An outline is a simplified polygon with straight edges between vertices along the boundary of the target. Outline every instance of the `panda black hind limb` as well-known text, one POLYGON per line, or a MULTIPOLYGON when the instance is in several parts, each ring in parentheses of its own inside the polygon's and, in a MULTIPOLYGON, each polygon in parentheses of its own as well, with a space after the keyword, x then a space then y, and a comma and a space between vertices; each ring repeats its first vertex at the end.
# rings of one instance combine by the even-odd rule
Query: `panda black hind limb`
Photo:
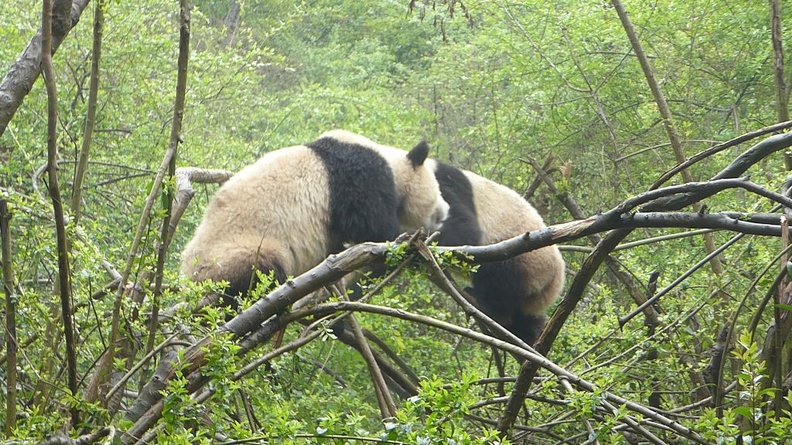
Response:
POLYGON ((422 228, 435 230, 446 216, 449 206, 442 198, 433 172, 424 165, 429 151, 424 141, 408 152, 376 143, 362 136, 342 130, 333 130, 322 135, 312 143, 280 149, 266 154, 255 163, 244 168, 221 186, 209 202, 201 222, 182 252, 182 274, 194 281, 227 281, 229 285, 225 292, 229 297, 247 293, 256 283, 256 270, 273 274, 277 283, 302 273, 317 265, 330 254, 342 250, 345 243, 392 240, 402 232, 422 228))
MULTIPOLYGON (((472 277, 472 285, 468 290, 482 311, 527 343, 533 344, 544 326, 546 318, 545 311, 555 300, 563 288, 565 265, 557 246, 553 245, 531 251, 504 261, 481 264, 472 277)), ((513 190, 468 171, 430 160, 428 164, 435 172, 443 198, 450 204, 449 215, 444 222, 437 240, 439 245, 451 246, 492 244, 527 232, 544 228, 545 224, 536 210, 513 190)))

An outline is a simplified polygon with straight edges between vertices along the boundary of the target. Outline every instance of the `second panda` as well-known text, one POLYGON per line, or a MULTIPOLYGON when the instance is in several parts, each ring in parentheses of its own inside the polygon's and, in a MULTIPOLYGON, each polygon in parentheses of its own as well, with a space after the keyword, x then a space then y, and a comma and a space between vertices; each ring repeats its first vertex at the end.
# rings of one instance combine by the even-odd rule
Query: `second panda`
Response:
POLYGON ((422 228, 435 230, 446 217, 449 206, 442 198, 433 172, 424 165, 429 148, 423 141, 409 152, 378 144, 362 136, 342 130, 333 130, 322 135, 314 142, 270 152, 232 177, 220 187, 207 206, 202 220, 182 254, 182 274, 194 281, 226 281, 230 284, 225 293, 230 296, 246 294, 256 283, 256 270, 273 274, 276 281, 283 282, 290 276, 296 276, 319 264, 330 254, 340 251, 345 243, 392 240, 402 232, 422 228))
MULTIPOLYGON (((556 300, 564 285, 565 265, 557 246, 551 245, 525 253, 505 261, 481 264, 472 277, 472 286, 468 289, 482 311, 527 343, 533 345, 545 323, 545 310, 556 300)), ((443 197, 450 205, 449 214, 442 227, 437 242, 443 246, 484 245, 496 243, 546 226, 541 217, 533 207, 513 190, 468 171, 431 160, 427 163, 435 173, 443 197)))

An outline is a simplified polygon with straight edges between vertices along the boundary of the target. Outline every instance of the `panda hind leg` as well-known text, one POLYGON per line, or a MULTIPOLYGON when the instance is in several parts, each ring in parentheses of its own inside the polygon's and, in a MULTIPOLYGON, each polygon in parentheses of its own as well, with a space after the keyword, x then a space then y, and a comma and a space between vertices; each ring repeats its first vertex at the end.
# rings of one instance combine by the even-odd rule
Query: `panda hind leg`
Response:
POLYGON ((226 250, 225 255, 226 260, 223 262, 222 269, 214 279, 218 281, 223 279, 229 283, 224 292, 224 302, 233 308, 238 309, 238 297, 248 295, 259 283, 258 272, 268 275, 272 273, 273 283, 284 283, 287 278, 286 268, 283 260, 277 249, 265 248, 261 245, 257 248, 243 247, 236 247, 226 250))
POLYGON ((533 345, 536 341, 541 333, 548 319, 544 313, 538 314, 532 314, 519 311, 514 313, 511 322, 505 327, 526 343, 529 345, 533 345))
POLYGON ((516 302, 514 289, 501 289, 502 294, 494 292, 479 283, 478 287, 469 287, 465 289, 475 300, 476 306, 483 312, 526 343, 532 345, 536 340, 544 327, 547 318, 544 313, 533 314, 520 309, 516 302), (489 291, 483 293, 482 288, 489 291))
POLYGON ((464 289, 468 294, 474 298, 473 305, 490 318, 505 328, 519 337, 512 327, 513 323, 513 306, 501 304, 500 299, 488 292, 482 292, 481 287, 467 287, 464 289))

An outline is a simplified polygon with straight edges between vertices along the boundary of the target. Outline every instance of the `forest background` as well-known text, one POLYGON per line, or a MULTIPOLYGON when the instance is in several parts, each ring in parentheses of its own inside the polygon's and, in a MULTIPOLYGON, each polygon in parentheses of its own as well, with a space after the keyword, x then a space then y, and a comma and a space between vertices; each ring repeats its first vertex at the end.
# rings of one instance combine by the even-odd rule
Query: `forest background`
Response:
MULTIPOLYGON (((188 443, 238 440, 247 443, 490 443, 789 443, 792 428, 789 389, 792 384, 785 210, 790 138, 782 131, 789 127, 788 23, 778 1, 544 1, 492 2, 209 0, 115 2, 54 0, 54 56, 35 59, 43 8, 35 3, 9 0, 0 12, 0 226, 3 237, 4 324, 1 369, 4 434, 17 441, 115 440, 124 443, 188 443), (404 245, 388 254, 413 265, 364 304, 332 302, 308 316, 352 309, 367 338, 335 338, 327 322, 306 328, 292 320, 268 322, 283 333, 221 335, 218 325, 235 314, 228 309, 210 307, 190 313, 205 292, 178 279, 178 255, 217 185, 196 185, 194 197, 171 238, 168 229, 173 195, 182 191, 174 175, 176 166, 236 171, 271 150, 306 142, 333 128, 344 128, 403 149, 427 139, 433 156, 516 189, 539 209, 552 229, 512 244, 519 250, 562 241, 568 286, 536 350, 482 335, 457 302, 428 279, 432 261, 404 245), (51 72, 26 88, 18 73, 51 72), (687 169, 663 175, 688 159, 687 169)), ((442 266, 460 267, 455 256, 438 253, 442 266)), ((263 299, 268 316, 281 310, 263 299)), ((420 240, 409 245, 425 254, 420 240)))

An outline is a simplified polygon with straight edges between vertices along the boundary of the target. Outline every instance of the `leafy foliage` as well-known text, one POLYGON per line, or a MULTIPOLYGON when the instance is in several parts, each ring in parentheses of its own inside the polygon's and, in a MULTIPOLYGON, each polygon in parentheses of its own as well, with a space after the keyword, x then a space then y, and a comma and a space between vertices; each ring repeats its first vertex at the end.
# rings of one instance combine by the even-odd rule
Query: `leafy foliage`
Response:
MULTIPOLYGON (((562 195, 570 196, 592 216, 644 191, 676 163, 646 81, 610 3, 537 0, 465 3, 473 22, 447 8, 461 2, 416 2, 412 14, 408 2, 294 1, 242 2, 199 0, 193 6, 188 92, 178 165, 237 170, 270 150, 309 141, 330 128, 345 128, 404 149, 428 138, 434 156, 525 192, 536 176, 521 159, 555 157, 550 172, 562 195), (242 7, 238 22, 227 21, 232 3, 242 7)), ((708 252, 699 235, 660 240, 683 229, 639 229, 611 256, 634 282, 635 290, 604 267, 599 270, 554 344, 548 359, 597 386, 595 391, 570 390, 545 371, 536 378, 510 441, 529 443, 598 440, 602 443, 626 443, 628 421, 644 419, 621 406, 603 410, 608 392, 646 404, 659 397, 658 411, 681 411, 674 419, 714 443, 785 443, 791 432, 789 391, 771 383, 774 371, 761 347, 776 310, 788 318, 790 305, 771 301, 782 243, 753 235, 743 237, 718 257, 724 266, 720 275, 698 263, 708 252), (655 306, 660 324, 652 334, 640 316, 622 320, 636 306, 634 292, 650 297, 649 275, 659 272, 657 288, 668 290, 655 306), (725 354, 718 384, 697 379, 710 365, 724 324, 740 334, 732 353, 725 354), (715 385, 723 392, 722 406, 704 403, 715 385)), ((366 364, 357 351, 335 339, 332 322, 323 322, 323 335, 294 351, 277 355, 246 375, 231 378, 253 360, 306 337, 311 329, 293 322, 282 333, 282 340, 244 352, 235 338, 219 338, 201 351, 205 401, 196 402, 189 359, 183 356, 167 382, 155 440, 165 443, 204 443, 231 438, 286 443, 509 443, 494 432, 521 364, 508 354, 496 354, 484 343, 438 328, 440 321, 477 329, 460 308, 427 279, 425 271, 408 272, 375 295, 373 303, 423 315, 430 321, 420 324, 372 313, 356 315, 366 329, 381 338, 419 380, 416 394, 399 394, 397 416, 382 421, 366 364)), ((180 15, 171 1, 109 2, 106 18, 97 119, 80 224, 68 222, 80 375, 90 377, 107 345, 115 289, 107 265, 121 269, 167 142, 174 101, 180 15)), ((627 7, 671 107, 688 156, 775 121, 772 55, 766 3, 704 2, 627 2, 627 7)), ((39 81, 0 138, 0 195, 12 208, 13 265, 19 290, 17 329, 21 349, 19 415, 14 439, 31 441, 51 436, 67 422, 68 405, 77 404, 86 415, 87 430, 102 425, 131 426, 104 401, 88 404, 81 395, 66 395, 61 362, 64 348, 55 292, 57 260, 52 217, 41 168, 46 158, 46 92, 39 81)), ((151 276, 165 206, 156 206, 133 266, 130 290, 142 298, 123 304, 124 333, 138 360, 148 349, 148 316, 157 310, 198 301, 211 287, 180 282, 177 257, 216 187, 200 185, 170 247, 165 272, 166 292, 154 296, 151 276)), ((61 185, 68 200, 85 121, 92 32, 87 12, 55 55, 59 93, 61 185)), ((28 2, 12 0, 0 7, 0 67, 4 73, 37 30, 41 10, 28 2)), ((170 329, 184 329, 199 338, 211 334, 235 312, 225 306, 190 315, 184 307, 169 314, 170 329)), ((705 200, 709 212, 771 213, 773 204, 741 190, 724 192, 705 200)), ((572 219, 554 194, 542 185, 528 197, 551 224, 572 219)), ((751 170, 752 179, 769 190, 780 190, 786 173, 778 154, 751 170)), ((695 180, 708 180, 744 149, 733 147, 691 167, 695 180)), ((582 269, 591 240, 570 242, 564 256, 571 275, 582 269)), ((128 382, 121 406, 128 408, 151 376, 155 361, 128 382)), ((437 260, 461 281, 476 268, 446 253, 437 260)), ((394 266, 410 253, 398 244, 388 254, 394 266)), ((733 233, 714 233, 716 247, 732 240, 733 233)), ((788 359, 778 358, 779 374, 788 379, 788 359)), ((173 332, 165 330, 153 333, 157 345, 173 332)), ((240 306, 267 294, 264 288, 240 306)), ((125 371, 135 360, 115 364, 125 371)))

